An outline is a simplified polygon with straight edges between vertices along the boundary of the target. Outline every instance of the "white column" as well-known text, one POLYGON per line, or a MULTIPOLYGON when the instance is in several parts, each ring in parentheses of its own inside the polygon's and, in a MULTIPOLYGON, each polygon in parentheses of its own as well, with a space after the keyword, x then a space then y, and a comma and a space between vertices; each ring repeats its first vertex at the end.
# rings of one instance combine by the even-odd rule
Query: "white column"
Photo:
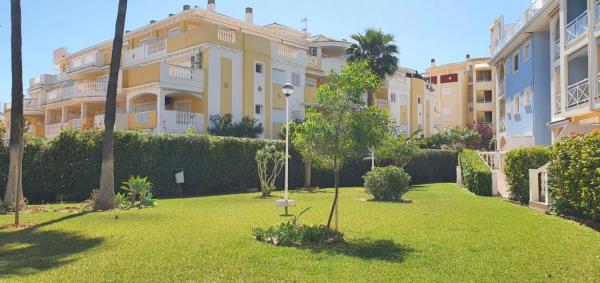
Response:
POLYGON ((560 84, 561 108, 561 113, 565 112, 567 101, 567 86, 568 82, 567 78, 568 74, 568 65, 567 56, 565 56, 566 36, 566 26, 567 14, 566 16, 567 8, 567 0, 560 0, 559 17, 560 25, 559 23, 560 31, 560 44, 561 42, 560 51, 560 84))
POLYGON ((164 93, 160 89, 157 95, 157 123, 155 132, 160 133, 164 132, 165 121, 163 121, 165 115, 164 114, 164 110, 165 106, 164 103, 165 98, 164 93))
POLYGON ((589 88, 589 106, 593 105, 593 100, 598 90, 597 76, 598 70, 598 58, 597 54, 598 47, 594 36, 594 32, 596 13, 595 7, 596 3, 596 0, 588 0, 588 66, 589 88))
MULTIPOLYGON (((81 126, 83 129, 85 126, 86 121, 87 123, 87 106, 83 101, 80 106, 80 110, 81 114, 80 116, 81 126)), ((93 124, 92 127, 93 129, 93 124)))
POLYGON ((62 110, 62 115, 61 122, 63 123, 67 122, 68 118, 66 108, 63 106, 62 105, 61 112, 62 110))

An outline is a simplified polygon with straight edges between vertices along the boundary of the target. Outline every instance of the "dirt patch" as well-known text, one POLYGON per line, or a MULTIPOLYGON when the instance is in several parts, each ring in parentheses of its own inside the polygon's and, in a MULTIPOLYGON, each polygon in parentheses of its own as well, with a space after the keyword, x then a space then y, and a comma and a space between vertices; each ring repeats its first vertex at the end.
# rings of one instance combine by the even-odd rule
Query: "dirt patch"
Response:
POLYGON ((15 223, 11 223, 9 224, 4 224, 0 225, 0 230, 20 230, 30 228, 36 226, 36 224, 32 223, 22 223, 18 225, 13 224, 15 223))

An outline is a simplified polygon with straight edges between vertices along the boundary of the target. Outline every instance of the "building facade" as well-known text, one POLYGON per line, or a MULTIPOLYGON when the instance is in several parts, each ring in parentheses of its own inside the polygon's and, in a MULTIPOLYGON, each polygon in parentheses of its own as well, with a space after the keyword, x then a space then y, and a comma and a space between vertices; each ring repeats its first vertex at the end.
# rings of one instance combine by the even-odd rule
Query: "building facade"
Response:
POLYGON ((495 129, 497 122, 495 118, 496 106, 496 98, 494 86, 495 69, 488 64, 489 58, 471 58, 468 54, 465 61, 461 62, 442 65, 436 65, 435 59, 431 59, 431 66, 426 71, 432 87, 428 90, 432 116, 429 122, 429 128, 436 132, 443 128, 454 125, 466 127, 472 127, 476 124, 485 124, 495 129))
MULTIPOLYGON (((206 132, 211 115, 232 114, 233 121, 239 121, 245 116, 256 118, 264 127, 264 138, 277 138, 281 127, 285 121, 285 98, 281 93, 282 84, 289 82, 295 86, 295 92, 290 98, 291 119, 302 119, 305 107, 313 103, 315 93, 319 85, 326 82, 328 70, 339 70, 345 61, 345 50, 350 43, 321 36, 316 36, 277 24, 263 26, 255 25, 251 8, 246 8, 245 20, 239 20, 217 13, 215 1, 208 1, 207 9, 185 6, 181 12, 132 31, 126 31, 118 83, 116 129, 140 129, 155 133, 181 133, 191 127, 202 133, 206 132)), ((28 89, 29 95, 24 102, 24 111, 29 134, 54 138, 64 128, 92 129, 104 127, 104 109, 112 42, 106 41, 73 53, 64 48, 54 50, 54 62, 61 71, 57 74, 45 74, 32 78, 28 89)), ((5 104, 5 112, 10 116, 10 104, 5 104)))
POLYGON ((516 147, 549 144, 565 136, 577 134, 585 134, 600 127, 600 107, 598 69, 599 61, 597 41, 600 36, 600 4, 594 0, 534 0, 517 22, 506 24, 501 17, 491 25, 491 45, 492 63, 499 69, 497 88, 501 98, 499 105, 499 119, 506 121, 506 127, 498 129, 499 142, 499 150, 509 150, 516 147))

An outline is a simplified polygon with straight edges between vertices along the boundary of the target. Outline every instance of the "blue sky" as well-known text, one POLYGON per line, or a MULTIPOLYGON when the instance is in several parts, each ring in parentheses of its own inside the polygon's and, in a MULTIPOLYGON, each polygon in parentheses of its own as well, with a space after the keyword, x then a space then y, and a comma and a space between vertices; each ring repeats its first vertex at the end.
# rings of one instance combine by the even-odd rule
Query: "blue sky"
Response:
MULTIPOLYGON (((243 19, 245 6, 254 7, 254 22, 261 25, 276 22, 292 27, 302 28, 301 18, 308 18, 308 30, 313 34, 324 34, 332 37, 349 39, 352 33, 361 32, 368 27, 380 28, 385 32, 394 34, 400 50, 399 58, 401 66, 423 70, 428 66, 430 58, 436 58, 439 65, 462 60, 467 52, 476 57, 488 56, 489 26, 496 17, 504 14, 506 21, 513 21, 528 7, 530 0, 369 0, 302 0, 216 0, 218 12, 238 18, 243 19)), ((28 88, 28 79, 38 74, 55 72, 56 68, 52 62, 52 51, 63 46, 75 51, 112 38, 118 0, 22 0, 24 88, 28 88)), ((129 0, 126 28, 132 30, 147 24, 151 19, 159 20, 171 13, 178 13, 184 4, 206 7, 206 0, 129 0)), ((0 2, 0 102, 10 101, 11 78, 10 57, 10 1, 6 0, 0 2)))

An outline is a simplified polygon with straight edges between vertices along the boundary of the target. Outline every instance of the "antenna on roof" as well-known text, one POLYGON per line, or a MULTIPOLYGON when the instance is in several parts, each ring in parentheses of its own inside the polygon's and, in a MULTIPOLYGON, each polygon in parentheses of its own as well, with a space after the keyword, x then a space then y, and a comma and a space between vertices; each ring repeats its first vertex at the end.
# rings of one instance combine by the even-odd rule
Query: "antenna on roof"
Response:
POLYGON ((304 18, 299 22, 304 23, 304 27, 302 31, 305 32, 307 32, 307 19, 306 17, 304 18))

